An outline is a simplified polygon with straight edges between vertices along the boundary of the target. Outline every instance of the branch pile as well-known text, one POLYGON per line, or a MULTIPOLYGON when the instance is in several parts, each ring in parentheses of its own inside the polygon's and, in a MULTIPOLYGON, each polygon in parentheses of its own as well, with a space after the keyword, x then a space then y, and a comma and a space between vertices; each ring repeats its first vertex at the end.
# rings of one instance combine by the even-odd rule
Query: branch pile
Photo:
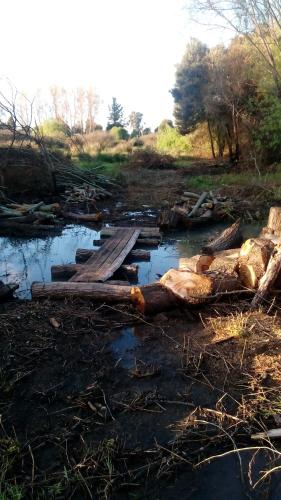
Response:
POLYGON ((161 228, 174 228, 180 226, 187 227, 187 228, 200 226, 201 225, 212 222, 216 222, 229 216, 234 210, 234 203, 232 200, 225 197, 215 197, 212 192, 204 192, 200 195, 192 192, 184 192, 177 203, 175 203, 173 207, 163 210, 160 215, 158 223, 161 228))

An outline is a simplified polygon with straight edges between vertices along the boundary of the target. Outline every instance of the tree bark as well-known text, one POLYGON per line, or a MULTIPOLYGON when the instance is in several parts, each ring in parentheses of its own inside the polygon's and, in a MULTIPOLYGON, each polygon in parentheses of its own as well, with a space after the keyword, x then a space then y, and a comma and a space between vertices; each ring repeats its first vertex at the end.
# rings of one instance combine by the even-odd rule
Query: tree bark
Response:
POLYGON ((212 134, 211 129, 210 122, 211 121, 207 120, 208 130, 210 141, 212 155, 213 159, 216 159, 215 151, 214 147, 214 143, 212 134))
MULTIPOLYGON (((126 262, 134 260, 135 261, 141 261, 139 260, 149 261, 150 259, 150 252, 146 250, 139 249, 135 249, 130 252, 130 253, 126 258, 126 262)), ((76 254, 76 259, 75 259, 77 263, 83 263, 87 261, 97 250, 91 249, 77 249, 76 254)))
MULTIPOLYGON (((70 279, 75 273, 85 271, 87 270, 87 264, 68 264, 66 265, 55 265, 51 267, 51 273, 53 281, 61 281, 70 279)), ((136 277, 138 273, 138 267, 131 265, 122 265, 117 272, 123 272, 126 276, 131 277, 136 277)))
POLYGON ((159 283, 154 283, 149 285, 138 287, 132 287, 131 292, 131 298, 132 302, 139 311, 144 315, 149 314, 154 314, 163 311, 167 310, 178 305, 178 301, 176 297, 171 293, 163 286, 159 283))
POLYGON ((31 288, 32 298, 35 299, 42 299, 47 298, 60 299, 76 297, 91 299, 97 301, 102 301, 107 303, 116 302, 129 302, 131 295, 131 286, 118 286, 106 283, 93 283, 71 282, 54 282, 52 283, 33 283, 31 288))
POLYGON ((277 278, 280 273, 281 267, 281 245, 278 245, 274 250, 270 258, 266 272, 260 280, 259 287, 257 292, 251 304, 251 308, 257 308, 267 296, 270 292, 277 278))
POLYGON ((254 289, 257 288, 260 280, 266 271, 269 260, 274 248, 274 244, 270 240, 258 238, 254 239, 249 239, 242 245, 238 262, 238 272, 243 285, 248 288, 254 289))
POLYGON ((270 210, 268 219, 267 228, 266 229, 274 235, 277 236, 281 236, 281 207, 271 207, 270 210))
POLYGON ((207 255, 212 255, 217 252, 224 250, 235 248, 241 245, 243 240, 242 235, 240 229, 240 219, 226 229, 216 238, 207 245, 202 248, 202 253, 209 254, 207 255))

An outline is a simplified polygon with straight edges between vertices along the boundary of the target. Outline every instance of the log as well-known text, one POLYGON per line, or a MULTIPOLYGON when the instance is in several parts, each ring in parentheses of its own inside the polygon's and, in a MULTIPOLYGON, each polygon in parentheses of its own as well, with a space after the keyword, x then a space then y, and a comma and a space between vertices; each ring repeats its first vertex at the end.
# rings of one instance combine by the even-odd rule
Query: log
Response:
POLYGON ((98 222, 102 221, 103 217, 103 214, 100 212, 92 214, 81 214, 69 212, 65 212, 64 214, 63 212, 64 217, 78 221, 85 222, 98 222))
MULTIPOLYGON (((161 235, 160 230, 158 227, 150 227, 152 228, 146 227, 142 227, 141 230, 139 237, 140 239, 143 238, 148 238, 161 239, 161 235)), ((113 226, 111 227, 107 227, 103 228, 100 232, 100 236, 101 238, 108 237, 112 236, 120 227, 113 226)))
MULTIPOLYGON (((138 238, 135 244, 135 246, 141 246, 158 247, 159 245, 159 240, 157 239, 139 238, 138 238)), ((93 240, 93 245, 99 247, 103 245, 106 240, 106 238, 104 238, 97 240, 93 240)))
POLYGON ((208 195, 208 193, 207 192, 203 192, 199 198, 195 205, 191 211, 188 215, 188 217, 192 217, 195 216, 198 210, 201 206, 203 202, 204 202, 208 195))
POLYGON ((163 311, 167 310, 178 305, 178 301, 176 297, 171 293, 163 286, 159 283, 155 283, 139 287, 132 287, 131 292, 131 301, 140 312, 145 315, 150 314, 154 314, 163 311))
POLYGON ((182 270, 187 270, 192 271, 199 274, 204 272, 208 270, 214 258, 213 256, 205 255, 196 255, 190 258, 180 258, 179 261, 179 269, 182 270))
POLYGON ((161 278, 160 283, 173 293, 177 297, 191 304, 196 304, 204 302, 209 298, 217 296, 221 293, 229 292, 241 289, 240 281, 237 275, 208 272, 204 274, 199 274, 189 271, 171 269, 161 278))
POLYGON ((229 249, 236 248, 241 245, 243 240, 242 235, 240 229, 240 219, 233 224, 229 227, 224 230, 221 234, 207 245, 202 248, 202 252, 209 255, 213 255, 215 253, 220 251, 229 249))
MULTIPOLYGON (((67 280, 71 278, 75 273, 85 271, 87 264, 68 264, 66 265, 53 265, 51 268, 51 273, 53 281, 67 280)), ((118 269, 128 276, 136 277, 138 273, 138 269, 137 266, 127 265, 123 265, 118 269)))
POLYGON ((267 226, 268 230, 277 236, 281 236, 281 207, 271 207, 269 213, 268 221, 267 226))
POLYGON ((172 209, 168 208, 166 208, 161 211, 157 222, 161 229, 162 228, 176 228, 179 222, 179 215, 175 213, 172 209))
MULTIPOLYGON (((126 258, 125 260, 126 262, 131 261, 141 261, 139 260, 149 261, 150 259, 150 252, 145 250, 137 249, 133 249, 126 258)), ((77 263, 82 263, 87 261, 97 250, 93 249, 77 249, 75 259, 77 263)))
POLYGON ((188 215, 190 211, 190 209, 185 208, 181 206, 176 205, 170 210, 181 217, 188 217, 188 215))
POLYGON ((241 248, 238 263, 238 271, 242 284, 246 287, 252 289, 257 289, 260 280, 265 273, 267 268, 270 257, 274 248, 274 244, 270 240, 259 238, 247 239, 241 248))
POLYGON ((240 255, 240 248, 236 249, 231 249, 216 253, 213 257, 214 257, 209 267, 209 271, 217 271, 223 273, 233 274, 238 272, 238 259, 240 255))
POLYGON ((33 283, 31 287, 32 299, 46 299, 44 298, 60 299, 78 297, 91 299, 97 301, 101 301, 110 303, 113 302, 129 302, 131 299, 131 286, 117 286, 106 283, 94 283, 72 282, 55 282, 51 283, 33 283))
POLYGON ((273 286, 275 283, 277 278, 280 273, 281 267, 281 245, 277 245, 274 249, 270 258, 266 271, 264 275, 260 280, 259 285, 257 292, 252 301, 251 306, 253 309, 258 307, 271 291, 273 286))

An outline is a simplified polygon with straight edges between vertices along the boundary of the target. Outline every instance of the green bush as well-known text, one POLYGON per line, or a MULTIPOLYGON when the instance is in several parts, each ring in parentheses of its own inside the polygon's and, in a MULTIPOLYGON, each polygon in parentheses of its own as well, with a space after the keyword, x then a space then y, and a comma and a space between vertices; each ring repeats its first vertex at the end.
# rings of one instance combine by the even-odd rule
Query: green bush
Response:
POLYGON ((261 102, 259 111, 261 118, 258 126, 254 132, 254 142, 259 152, 263 154, 267 162, 276 161, 281 159, 281 101, 276 97, 272 96, 268 96, 261 102))
POLYGON ((178 156, 189 153, 191 149, 190 143, 188 141, 186 136, 183 136, 174 128, 167 126, 159 131, 157 135, 156 145, 156 149, 161 153, 175 155, 173 156, 178 156))
POLYGON ((126 129, 122 127, 119 127, 115 126, 110 129, 110 133, 114 138, 117 141, 123 140, 127 140, 129 137, 129 135, 126 129))
POLYGON ((70 135, 70 130, 69 126, 62 120, 60 119, 50 118, 52 119, 45 120, 40 126, 41 130, 44 135, 52 137, 57 136, 63 135, 68 136, 70 135))

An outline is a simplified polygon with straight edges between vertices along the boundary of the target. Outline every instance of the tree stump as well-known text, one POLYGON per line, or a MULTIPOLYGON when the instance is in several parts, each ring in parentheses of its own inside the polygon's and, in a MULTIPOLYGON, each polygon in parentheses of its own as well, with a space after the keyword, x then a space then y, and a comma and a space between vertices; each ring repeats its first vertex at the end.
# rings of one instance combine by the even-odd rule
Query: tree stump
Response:
POLYGON ((267 229, 275 235, 277 236, 281 236, 281 207, 271 207, 270 209, 267 226, 267 229))

